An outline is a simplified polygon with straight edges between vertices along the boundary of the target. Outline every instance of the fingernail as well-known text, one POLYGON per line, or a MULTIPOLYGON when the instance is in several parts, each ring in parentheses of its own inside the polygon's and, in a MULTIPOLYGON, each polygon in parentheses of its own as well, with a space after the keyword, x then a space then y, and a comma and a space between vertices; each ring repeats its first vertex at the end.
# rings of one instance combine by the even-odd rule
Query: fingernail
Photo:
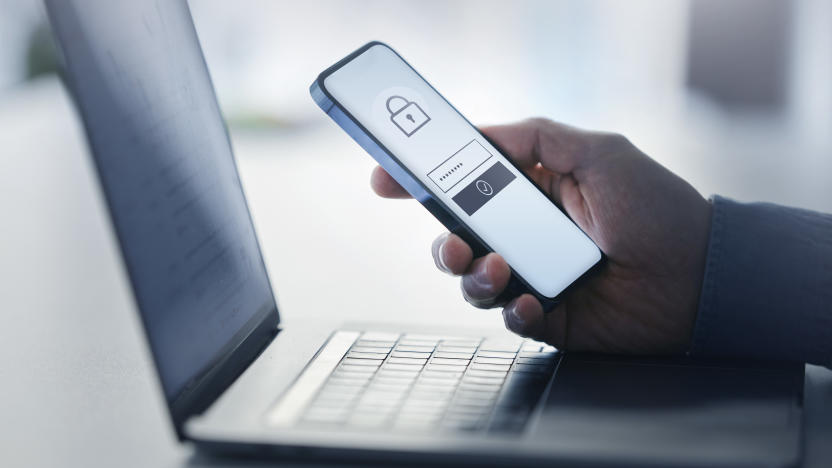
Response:
POLYGON ((508 329, 516 333, 521 334, 525 327, 525 322, 519 315, 517 312, 517 301, 515 300, 509 303, 503 310, 503 315, 505 324, 508 329))
POLYGON ((485 258, 470 276, 470 282, 468 286, 469 290, 473 289, 472 293, 479 295, 478 293, 485 295, 493 294, 493 287, 488 276, 488 265, 489 261, 485 258))
POLYGON ((442 271, 450 274, 451 272, 448 266, 446 265, 444 257, 444 250, 446 242, 449 236, 447 233, 437 238, 434 242, 434 255, 436 266, 442 271))

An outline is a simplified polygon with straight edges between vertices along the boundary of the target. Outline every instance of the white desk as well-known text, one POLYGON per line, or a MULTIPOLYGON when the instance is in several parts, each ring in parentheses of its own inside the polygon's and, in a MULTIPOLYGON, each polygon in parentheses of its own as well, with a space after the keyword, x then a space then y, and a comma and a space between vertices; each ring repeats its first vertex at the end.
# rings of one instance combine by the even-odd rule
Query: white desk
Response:
MULTIPOLYGON (((6 97, 0 104, 0 291, 4 309, 0 316, 0 417, 0 466, 69 466, 100 467, 215 465, 223 463, 194 456, 192 448, 176 444, 154 377, 117 249, 91 167, 81 129, 61 88, 51 80, 6 97)), ((436 272, 429 254, 430 241, 443 229, 417 203, 377 199, 366 186, 372 161, 329 124, 297 134, 264 136, 235 134, 234 142, 241 172, 284 322, 310 316, 333 326, 350 319, 395 322, 434 322, 452 325, 503 328, 499 312, 472 310, 459 297, 457 282, 436 272)), ((806 375, 807 466, 828 466, 832 449, 832 372, 812 366, 806 375)))

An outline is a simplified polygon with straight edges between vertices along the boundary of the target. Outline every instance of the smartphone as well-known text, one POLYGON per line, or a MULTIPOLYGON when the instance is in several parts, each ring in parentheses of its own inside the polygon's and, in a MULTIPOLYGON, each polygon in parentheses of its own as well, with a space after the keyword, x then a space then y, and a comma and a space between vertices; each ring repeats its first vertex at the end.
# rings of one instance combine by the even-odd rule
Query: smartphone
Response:
POLYGON ((603 261, 603 254, 590 238, 525 174, 441 95, 392 48, 382 42, 370 42, 322 72, 309 90, 318 105, 383 167, 396 181, 418 200, 446 227, 469 243, 477 256, 493 251, 501 255, 512 269, 512 277, 508 290, 511 295, 531 292, 549 309, 561 299, 575 283, 603 261))

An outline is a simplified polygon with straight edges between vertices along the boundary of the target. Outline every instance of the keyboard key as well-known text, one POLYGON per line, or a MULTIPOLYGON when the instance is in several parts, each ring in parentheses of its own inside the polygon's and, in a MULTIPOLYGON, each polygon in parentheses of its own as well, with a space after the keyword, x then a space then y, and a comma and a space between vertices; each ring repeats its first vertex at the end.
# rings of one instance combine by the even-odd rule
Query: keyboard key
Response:
POLYGON ((352 351, 346 356, 349 358, 367 359, 378 360, 383 360, 387 358, 388 353, 366 352, 356 352, 352 351))
POLYGON ((456 339, 454 340, 443 340, 441 344, 442 347, 472 347, 476 348, 480 344, 481 340, 472 340, 456 339))
POLYGON ((374 382, 367 387, 366 387, 364 395, 382 395, 386 397, 389 396, 404 396, 409 392, 410 388, 407 386, 392 386, 381 384, 377 384, 374 382))
POLYGON ((413 412, 426 412, 444 410, 448 405, 450 400, 446 399, 438 399, 434 400, 424 399, 407 399, 402 407, 402 412, 410 411, 413 412))
POLYGON ((430 358, 431 354, 430 352, 418 352, 408 351, 404 352, 400 351, 394 351, 391 355, 392 357, 413 358, 427 359, 430 358))
POLYGON ((398 346, 413 346, 426 347, 435 348, 438 342, 434 341, 429 341, 415 340, 403 339, 398 342, 398 346))
POLYGON ((432 364, 439 364, 460 365, 467 365, 469 361, 466 359, 453 359, 434 357, 431 361, 432 364))
POLYGON ((392 364, 404 364, 417 365, 422 366, 427 363, 427 359, 423 358, 394 357, 390 357, 387 362, 387 365, 392 364))
POLYGON ((421 419, 426 418, 441 418, 445 413, 448 406, 448 402, 437 402, 441 404, 431 405, 404 405, 398 412, 399 418, 410 418, 414 419, 419 418, 421 419))
POLYGON ((512 359, 516 357, 517 353, 516 352, 502 351, 485 351, 481 350, 477 355, 479 357, 484 357, 505 358, 512 359))
POLYGON ((483 396, 498 395, 501 391, 502 387, 502 383, 483 384, 479 383, 475 384, 463 383, 458 387, 458 393, 483 396))
POLYGON ((349 358, 349 357, 342 360, 342 365, 351 365, 364 366, 377 367, 382 364, 382 360, 375 360, 359 358, 349 358))
POLYGON ((359 402, 355 407, 353 411, 357 414, 362 412, 367 413, 386 413, 388 414, 393 413, 399 408, 401 401, 389 399, 385 400, 383 399, 375 400, 370 401, 368 400, 359 402))
POLYGON ((491 402, 495 401, 499 393, 499 389, 482 389, 460 388, 455 394, 455 399, 463 401, 466 400, 473 400, 491 402))
POLYGON ((379 341, 361 340, 357 340, 353 346, 353 350, 357 347, 380 348, 390 349, 394 347, 396 343, 395 341, 379 341))
POLYGON ((330 376, 300 419, 300 424, 324 425, 331 426, 343 424, 373 430, 427 431, 436 429, 473 431, 487 429, 496 432, 521 431, 551 377, 559 353, 554 348, 532 341, 492 340, 482 341, 465 337, 440 337, 425 335, 403 335, 375 332, 368 332, 360 337, 330 376))
POLYGON ((424 410, 418 410, 414 411, 409 409, 407 410, 403 410, 398 413, 397 422, 414 421, 430 421, 437 424, 444 414, 446 408, 442 407, 438 407, 436 408, 428 408, 424 410))
POLYGON ((481 398, 457 397, 453 401, 452 406, 453 410, 459 412, 465 411, 473 413, 476 412, 481 413, 490 412, 491 407, 493 407, 495 399, 481 398))
POLYGON ((455 388, 414 388, 408 396, 409 399, 416 400, 450 400, 455 392, 455 388))
POLYGON ((508 371, 482 370, 471 369, 465 374, 467 378, 468 377, 498 378, 503 380, 508 373, 508 371))
POLYGON ((479 387, 498 388, 502 388, 503 384, 503 379, 491 378, 469 378, 465 377, 460 384, 460 388, 471 388, 475 389, 479 387))
POLYGON ((405 370, 395 369, 388 369, 383 366, 378 372, 375 377, 377 378, 407 380, 412 381, 420 374, 421 369, 416 366, 405 366, 405 370))
POLYGON ((423 353, 427 352, 429 353, 433 351, 435 347, 429 346, 400 346, 395 347, 395 352, 414 352, 423 353))
POLYGON ((455 393, 457 387, 454 385, 441 385, 437 386, 429 383, 423 383, 420 381, 415 384, 412 389, 410 393, 411 397, 415 395, 436 394, 443 394, 447 395, 455 393))
POLYGON ((497 340, 485 340, 480 346, 480 351, 494 351, 511 352, 515 352, 519 350, 522 342, 501 341, 497 340))
POLYGON ((346 394, 341 393, 337 394, 320 394, 310 403, 309 408, 318 407, 326 407, 330 408, 334 407, 339 408, 350 408, 357 402, 360 397, 360 394, 346 394))
POLYGON ((410 384, 400 385, 392 385, 384 383, 376 382, 375 381, 367 387, 367 391, 375 391, 388 393, 395 394, 403 394, 407 393, 410 389, 410 384))
POLYGON ((467 353, 469 352, 457 352, 439 351, 434 352, 434 358, 452 359, 456 359, 469 360, 473 358, 473 352, 467 353))
POLYGON ((378 353, 388 353, 393 349, 393 345, 388 346, 354 346, 349 350, 352 352, 357 352, 378 353))
POLYGON ((473 360, 475 363, 486 364, 500 364, 511 365, 513 361, 513 358, 484 357, 479 356, 473 360))
POLYGON ((413 418, 436 417, 440 417, 444 415, 449 404, 448 401, 440 401, 434 402, 422 401, 423 404, 412 404, 406 403, 398 412, 400 418, 413 418))
POLYGON ((384 385, 393 385, 403 387, 411 387, 416 380, 416 375, 407 376, 395 375, 393 376, 384 374, 380 374, 373 380, 373 384, 384 385))
POLYGON ((482 408, 482 411, 490 412, 492 407, 494 406, 497 400, 497 395, 464 393, 458 393, 454 398, 453 403, 453 407, 457 408, 460 407, 471 407, 482 408))
POLYGON ((450 346, 441 344, 437 347, 437 351, 445 352, 449 352, 468 353, 472 354, 476 352, 477 348, 476 346, 450 346))
POLYGON ((467 369, 468 365, 457 365, 437 364, 429 363, 426 368, 428 370, 435 371, 458 372, 463 372, 467 369))
POLYGON ((438 342, 444 339, 440 336, 436 335, 414 334, 409 333, 404 335, 399 341, 411 341, 409 340, 417 341, 438 342))
POLYGON ((396 385, 401 386, 411 386, 418 376, 418 374, 412 373, 407 373, 401 374, 397 371, 385 371, 381 370, 372 380, 372 384, 396 385))
POLYGON ((398 393, 389 393, 382 391, 369 391, 362 395, 358 403, 358 407, 374 406, 395 407, 399 406, 406 395, 406 392, 398 393))
POLYGON ((485 370, 502 371, 507 372, 511 366, 508 364, 484 364, 475 363, 471 364, 471 370, 485 370))
POLYGON ((487 381, 475 382, 463 381, 459 387, 460 389, 478 391, 499 391, 503 387, 503 383, 499 381, 487 381))
POLYGON ((453 387, 455 388, 458 384, 458 379, 452 379, 430 378, 424 378, 424 377, 419 380, 419 385, 429 386, 434 387, 453 387))
POLYGON ((429 378, 437 378, 453 380, 459 380, 463 375, 463 371, 452 372, 454 371, 437 371, 426 369, 421 375, 422 377, 429 378))
POLYGON ((387 370, 409 371, 409 370, 418 372, 422 368, 422 364, 385 364, 382 369, 387 370))
POLYGON ((464 381, 469 382, 479 381, 502 382, 508 374, 508 371, 498 370, 485 370, 475 369, 471 368, 464 376, 464 381))

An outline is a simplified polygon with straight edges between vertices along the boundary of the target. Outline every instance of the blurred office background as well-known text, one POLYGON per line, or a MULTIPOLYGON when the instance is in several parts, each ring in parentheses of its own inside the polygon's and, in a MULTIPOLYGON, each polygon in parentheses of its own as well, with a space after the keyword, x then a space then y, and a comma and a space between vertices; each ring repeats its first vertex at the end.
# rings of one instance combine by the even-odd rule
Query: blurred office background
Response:
MULTIPOLYGON (((497 311, 476 311, 462 301, 456 280, 436 272, 429 254, 430 241, 444 229, 415 203, 377 199, 367 186, 372 160, 314 105, 306 90, 317 73, 365 42, 377 38, 394 46, 473 122, 487 124, 544 116, 579 126, 620 132, 707 195, 718 193, 744 200, 763 200, 832 212, 832 3, 827 0, 521 1, 315 1, 193 0, 189 4, 230 131, 241 174, 284 320, 319 316, 329 327, 341 320, 429 321, 452 325, 502 327, 497 311)), ((0 366, 9 429, 3 437, 12 456, 9 466, 96 464, 123 466, 125 460, 141 460, 143 466, 169 466, 171 457, 184 458, 167 432, 163 404, 155 387, 119 256, 92 169, 81 124, 58 77, 43 6, 37 0, 0 0, 0 287, 5 335, 0 366), (15 418, 27 413, 48 414, 48 418, 15 418)))
MULTIPOLYGON (((746 200, 764 200, 832 212, 832 4, 826 0, 528 1, 361 1, 322 1, 300 2, 196 0, 189 3, 231 135, 268 260, 293 268, 272 268, 279 295, 286 283, 290 299, 296 285, 299 299, 314 292, 310 278, 330 278, 331 286, 381 310, 373 289, 335 280, 353 275, 353 265, 366 265, 358 278, 416 300, 419 289, 452 284, 435 278, 427 254, 429 241, 442 228, 416 205, 375 199, 366 185, 372 161, 313 104, 306 89, 318 72, 368 40, 381 39, 394 46, 473 122, 487 124, 544 116, 578 126, 622 132, 643 150, 694 184, 705 195, 718 193, 746 200)), ((4 212, 17 214, 19 227, 43 218, 43 243, 53 236, 54 216, 72 218, 69 199, 61 190, 84 191, 75 209, 82 212, 86 198, 97 198, 79 122, 54 71, 55 61, 42 4, 32 0, 0 0, 0 144, 3 169, 4 212), (45 208, 37 210, 19 200, 40 200, 45 208)), ((458 304, 455 285, 443 289, 458 304)), ((100 206, 94 217, 107 229, 100 206)), ((19 234, 32 240, 29 229, 19 234)))
MULTIPOLYGON (((762 200, 832 212, 832 3, 825 0, 529 1, 361 1, 322 1, 300 2, 195 0, 190 3, 195 23, 231 134, 242 175, 280 301, 297 310, 322 287, 331 292, 324 305, 363 304, 372 316, 389 316, 389 297, 401 297, 407 312, 420 313, 428 289, 441 304, 464 314, 438 313, 493 324, 499 317, 473 313, 459 298, 455 283, 432 272, 427 245, 443 228, 415 204, 376 199, 366 185, 373 162, 314 105, 306 89, 318 72, 368 40, 381 39, 394 46, 471 120, 485 125, 540 115, 579 126, 621 132, 650 155, 693 183, 705 195, 718 193, 746 200, 762 200)), ((111 247, 105 263, 118 259, 89 162, 81 125, 55 72, 56 61, 42 4, 32 0, 0 0, 0 143, 4 215, 11 221, 2 232, 5 259, 18 259, 25 269, 27 250, 10 241, 18 237, 38 255, 48 251, 56 236, 74 232, 91 249, 99 248, 89 238, 94 231, 111 247)), ((62 250, 48 258, 74 261, 62 250)), ((84 273, 95 267, 88 262, 77 265, 84 273)), ((58 268, 55 260, 40 276, 58 268)))
MULTIPOLYGON (((499 325, 499 314, 476 312, 461 301, 455 281, 434 272, 428 244, 443 228, 416 204, 377 199, 366 185, 373 161, 312 103, 307 87, 320 71, 365 42, 377 38, 394 46, 473 122, 487 125, 541 115, 578 126, 621 132, 647 153, 688 180, 705 195, 717 193, 745 200, 762 200, 832 212, 832 3, 826 0, 526 1, 319 1, 301 2, 194 0, 189 4, 233 141, 242 176, 280 304, 288 313, 311 315, 310 296, 319 310, 345 307, 345 319, 358 307, 367 318, 431 317, 452 322, 499 325), (425 290, 436 305, 426 311, 425 290)), ((27 299, 45 277, 64 282, 68 267, 76 280, 111 272, 122 290, 127 287, 88 157, 81 124, 56 73, 57 62, 42 3, 32 0, 0 0, 0 185, 2 210, 7 223, 0 235, 5 265, 0 284, 5 294, 27 299), (32 267, 31 255, 47 263, 32 267)), ((88 301, 101 301, 96 282, 88 301)), ((111 300, 128 304, 124 290, 111 300)))

